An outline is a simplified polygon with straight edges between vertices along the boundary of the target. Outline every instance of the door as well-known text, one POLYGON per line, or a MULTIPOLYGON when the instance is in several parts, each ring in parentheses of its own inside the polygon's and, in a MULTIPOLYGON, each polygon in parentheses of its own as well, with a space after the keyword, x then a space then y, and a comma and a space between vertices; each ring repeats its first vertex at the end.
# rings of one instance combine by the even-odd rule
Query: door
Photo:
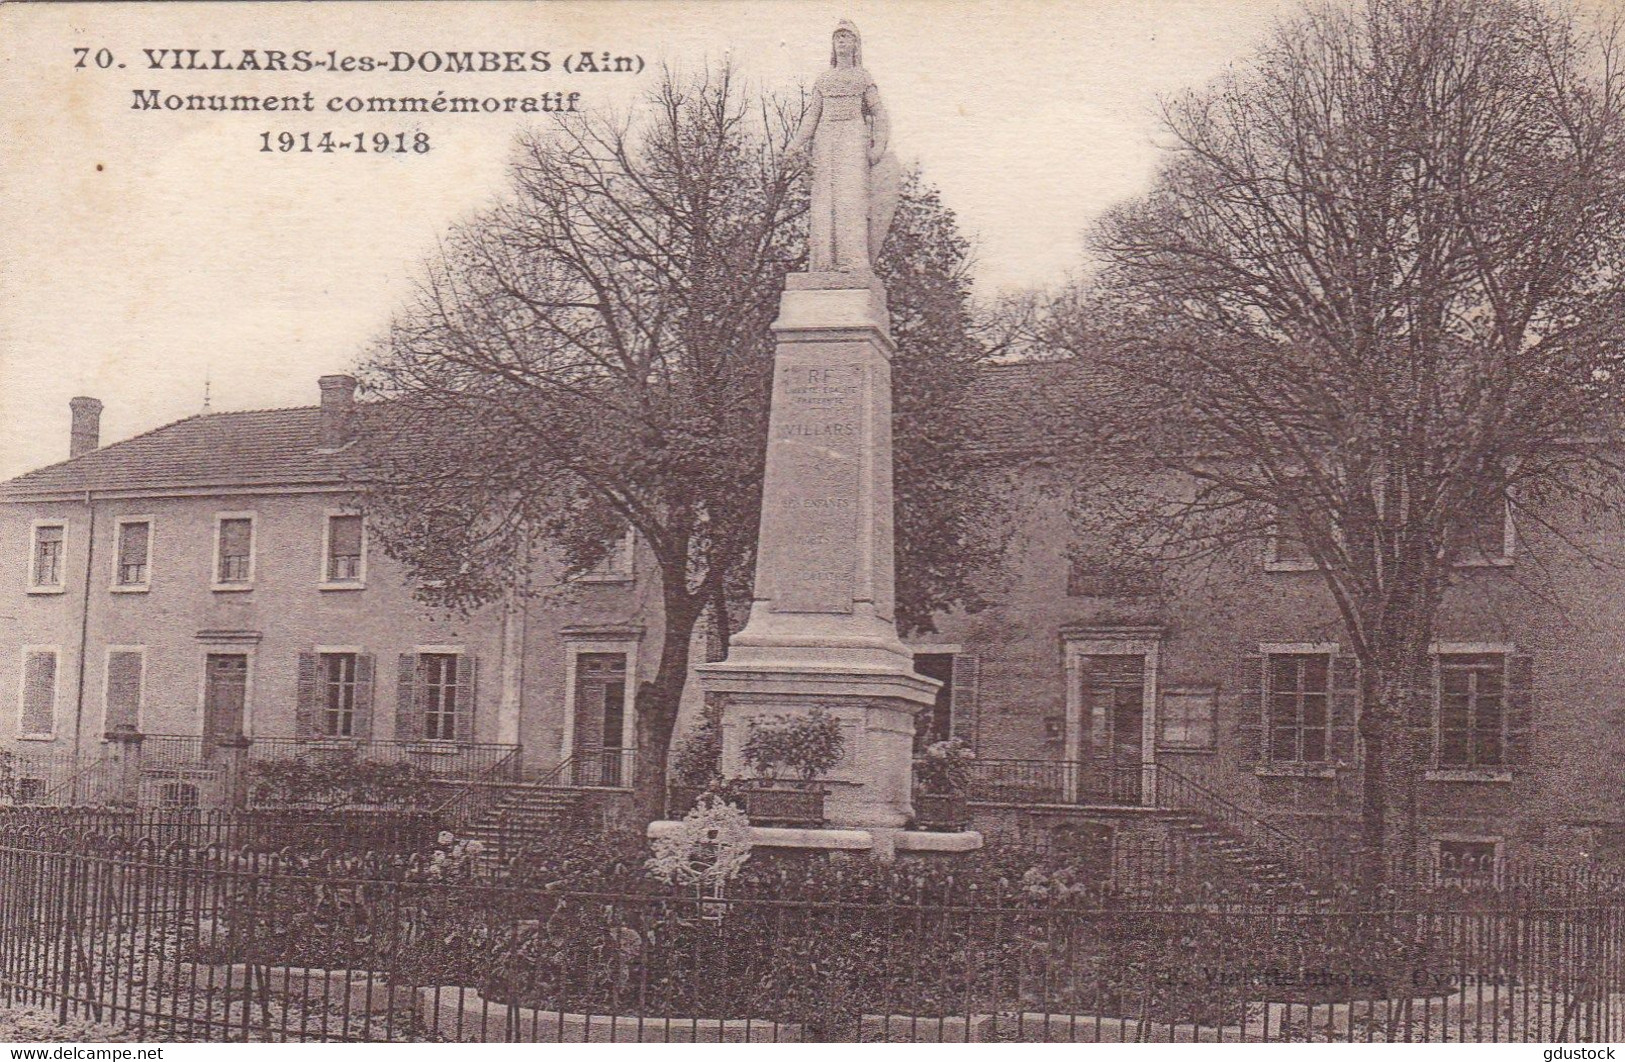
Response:
POLYGON ((626 655, 621 653, 581 653, 576 660, 574 783, 582 785, 623 786, 623 726, 625 721, 626 655))
POLYGON ((1140 803, 1145 724, 1145 657, 1141 654, 1083 656, 1079 660, 1081 723, 1085 730, 1078 747, 1084 749, 1080 798, 1085 802, 1140 803))
POLYGON ((203 758, 209 761, 220 743, 240 739, 243 735, 244 715, 248 660, 246 654, 210 653, 206 657, 203 740, 203 758))

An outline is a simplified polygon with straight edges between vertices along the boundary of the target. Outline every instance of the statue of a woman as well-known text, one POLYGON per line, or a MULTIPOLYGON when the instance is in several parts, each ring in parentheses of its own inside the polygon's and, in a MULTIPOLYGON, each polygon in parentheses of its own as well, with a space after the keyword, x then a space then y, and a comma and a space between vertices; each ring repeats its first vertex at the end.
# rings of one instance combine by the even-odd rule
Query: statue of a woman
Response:
POLYGON ((887 234, 899 197, 899 166, 889 148, 889 120, 874 82, 862 65, 860 36, 852 23, 842 19, 832 36, 831 68, 816 78, 810 107, 789 149, 793 155, 811 146, 810 271, 870 272, 887 234))

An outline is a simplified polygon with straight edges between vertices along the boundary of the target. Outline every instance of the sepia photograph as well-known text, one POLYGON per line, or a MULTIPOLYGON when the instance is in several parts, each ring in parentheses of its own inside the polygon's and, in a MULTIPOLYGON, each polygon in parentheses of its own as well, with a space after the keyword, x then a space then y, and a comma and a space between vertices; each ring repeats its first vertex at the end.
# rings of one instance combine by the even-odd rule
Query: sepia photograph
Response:
POLYGON ((0 4, 0 1039, 14 1059, 190 1060, 191 1045, 659 1043, 1530 1044, 1552 1059, 1608 1059, 1625 1039, 1625 3, 1620 0, 331 0, 0 4))

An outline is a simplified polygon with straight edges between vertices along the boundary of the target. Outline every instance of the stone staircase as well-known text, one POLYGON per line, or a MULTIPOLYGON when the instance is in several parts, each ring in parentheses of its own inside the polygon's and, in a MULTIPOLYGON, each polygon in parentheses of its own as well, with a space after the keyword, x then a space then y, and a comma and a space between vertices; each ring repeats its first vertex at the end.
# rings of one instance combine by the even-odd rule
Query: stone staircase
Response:
POLYGON ((585 796, 580 790, 566 787, 531 784, 505 786, 501 797, 459 832, 459 836, 481 841, 485 849, 482 859, 491 869, 503 866, 522 852, 556 842, 562 826, 582 806, 585 796))
POLYGON ((1309 890, 1310 884, 1303 881, 1286 860, 1265 850, 1229 829, 1220 821, 1192 810, 1159 811, 1157 817, 1167 829, 1186 875, 1221 885, 1247 884, 1264 891, 1309 890))

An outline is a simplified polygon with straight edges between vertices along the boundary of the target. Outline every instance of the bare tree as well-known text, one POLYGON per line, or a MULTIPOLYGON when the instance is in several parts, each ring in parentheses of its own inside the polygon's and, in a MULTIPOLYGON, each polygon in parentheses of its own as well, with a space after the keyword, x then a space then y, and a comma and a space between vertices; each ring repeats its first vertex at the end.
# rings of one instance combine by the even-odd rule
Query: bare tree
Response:
MULTIPOLYGON (((784 155, 801 104, 749 94, 725 67, 683 77, 667 72, 643 108, 630 117, 568 116, 522 140, 513 165, 514 193, 507 201, 452 232, 365 374, 370 390, 393 399, 371 465, 370 507, 386 550, 419 577, 424 599, 464 610, 519 592, 536 592, 545 554, 567 582, 597 566, 629 527, 657 561, 663 623, 658 667, 635 693, 639 812, 653 818, 661 809, 668 755, 696 623, 709 610, 718 632, 730 629, 730 604, 747 599, 758 525, 773 347, 770 329, 785 275, 804 259, 806 194, 803 176, 784 155)), ((899 479, 954 475, 970 450, 952 447, 954 404, 981 354, 968 337, 966 253, 950 214, 916 180, 907 190, 880 273, 903 273, 892 287, 899 352, 899 479), (945 428, 949 453, 934 450, 945 428), (910 401, 915 390, 942 401, 910 401)), ((977 604, 963 570, 980 554, 970 548, 965 561, 925 568, 899 612, 920 619, 945 604, 977 604)), ((943 536, 979 519, 977 504, 948 509, 965 490, 950 490, 899 511, 899 539, 943 536)))
MULTIPOLYGON (((1126 467, 1172 473, 1115 496, 1118 523, 1168 557, 1194 558, 1278 534, 1297 542, 1319 571, 1359 665, 1363 751, 1361 877, 1371 885, 1414 860, 1417 781, 1432 752, 1430 643, 1459 559, 1510 505, 1521 524, 1577 546, 1561 515, 1620 503, 1610 379, 1621 353, 1621 266, 1625 261, 1625 107, 1617 26, 1588 27, 1531 0, 1367 0, 1352 8, 1317 7, 1280 29, 1252 60, 1206 91, 1188 93, 1164 105, 1171 152, 1151 192, 1111 213, 1094 236, 1103 264, 1092 288, 1076 290, 1052 307, 1050 341, 1109 382, 1088 443, 1126 467)), ((1527 732, 1514 725, 1492 756, 1519 757, 1527 732)))

